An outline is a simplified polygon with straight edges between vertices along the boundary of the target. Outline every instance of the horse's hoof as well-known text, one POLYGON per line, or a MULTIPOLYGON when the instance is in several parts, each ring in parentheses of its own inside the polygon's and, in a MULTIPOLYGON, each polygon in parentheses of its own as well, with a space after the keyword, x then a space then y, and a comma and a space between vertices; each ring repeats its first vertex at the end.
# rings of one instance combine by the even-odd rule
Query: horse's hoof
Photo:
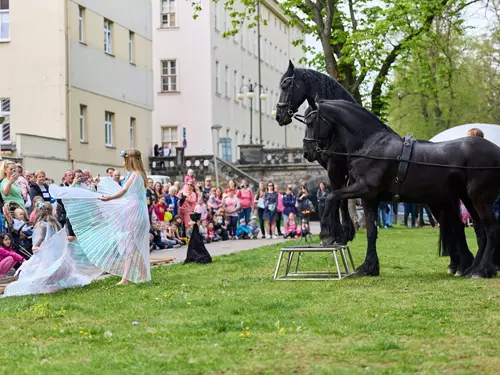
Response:
POLYGON ((455 271, 457 272, 453 275, 456 277, 461 277, 465 276, 465 273, 461 271, 455 271))
POLYGON ((474 274, 469 277, 473 280, 485 279, 484 278, 486 277, 483 277, 477 274, 474 274))
POLYGON ((479 266, 481 267, 475 268, 471 274, 471 279, 478 279, 491 278, 495 277, 497 273, 496 268, 496 267, 491 266, 490 268, 489 266, 483 267, 479 266))

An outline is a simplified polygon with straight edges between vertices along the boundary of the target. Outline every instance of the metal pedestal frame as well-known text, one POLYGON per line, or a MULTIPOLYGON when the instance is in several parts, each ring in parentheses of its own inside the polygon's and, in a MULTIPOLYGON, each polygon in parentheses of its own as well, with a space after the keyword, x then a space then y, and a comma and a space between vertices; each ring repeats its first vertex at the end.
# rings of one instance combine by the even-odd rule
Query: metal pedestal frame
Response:
POLYGON ((334 245, 326 247, 310 246, 302 246, 286 247, 281 249, 278 261, 274 275, 274 280, 306 280, 310 281, 327 280, 341 280, 341 279, 351 275, 355 272, 355 267, 351 252, 348 245, 334 245), (331 253, 336 266, 336 272, 324 271, 298 272, 301 255, 303 253, 322 253, 331 253), (283 258, 287 253, 287 258, 285 262, 285 274, 279 277, 278 274, 283 258), (345 270, 344 274, 341 270, 338 259, 337 253, 339 253, 345 270), (292 267, 295 253, 298 253, 294 267, 294 272, 290 272, 292 267), (349 257, 350 265, 346 258, 349 257))

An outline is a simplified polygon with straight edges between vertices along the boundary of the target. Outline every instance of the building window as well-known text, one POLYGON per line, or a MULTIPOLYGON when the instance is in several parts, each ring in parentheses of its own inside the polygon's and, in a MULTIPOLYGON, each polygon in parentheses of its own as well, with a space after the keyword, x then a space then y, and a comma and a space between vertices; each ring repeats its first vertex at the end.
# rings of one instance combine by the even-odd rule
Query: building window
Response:
POLYGON ((79 41, 83 43, 85 42, 85 8, 79 6, 78 11, 78 17, 79 37, 79 41))
POLYGON ((87 106, 83 105, 80 105, 79 128, 80 126, 80 141, 81 143, 85 143, 87 138, 86 125, 87 121, 86 120, 87 110, 87 106))
POLYGON ((215 92, 216 94, 220 94, 220 65, 219 61, 216 61, 215 64, 215 92))
POLYGON ((104 22, 104 51, 109 54, 112 54, 112 24, 114 24, 110 21, 105 19, 104 22))
POLYGON ((113 120, 114 114, 106 111, 105 114, 105 146, 110 147, 113 145, 113 141, 112 137, 113 131, 113 120))
POLYGON ((135 146, 135 137, 136 123, 136 119, 131 117, 130 119, 129 132, 130 148, 134 148, 135 146))
POLYGON ((3 122, 0 126, 0 143, 5 144, 11 144, 10 125, 10 99, 6 98, 0 100, 0 117, 4 117, 3 122))
POLYGON ((238 78, 238 74, 237 70, 234 70, 233 75, 233 99, 236 99, 237 97, 237 92, 238 78))
POLYGON ((0 0, 0 41, 9 41, 10 39, 10 15, 9 0, 0 0))
POLYGON ((227 99, 229 96, 229 92, 228 88, 229 82, 229 69, 227 65, 225 66, 224 79, 224 94, 227 99))
POLYGON ((214 27, 216 31, 219 31, 218 18, 219 5, 217 0, 215 0, 214 3, 214 27))
POLYGON ((222 160, 229 162, 232 162, 232 142, 231 138, 220 138, 220 142, 222 155, 222 160))
POLYGON ((161 22, 162 28, 171 28, 176 27, 176 17, 175 4, 175 0, 162 0, 161 3, 162 7, 161 12, 161 22))
POLYGON ((178 127, 176 126, 168 126, 166 127, 162 127, 162 143, 172 144, 171 145, 171 149, 175 149, 176 146, 177 148, 178 142, 178 127))
POLYGON ((177 92, 177 68, 175 60, 166 60, 162 62, 162 73, 161 77, 162 81, 162 92, 177 92))
POLYGON ((134 59, 134 47, 135 33, 131 31, 129 31, 129 62, 133 64, 135 60, 134 59))

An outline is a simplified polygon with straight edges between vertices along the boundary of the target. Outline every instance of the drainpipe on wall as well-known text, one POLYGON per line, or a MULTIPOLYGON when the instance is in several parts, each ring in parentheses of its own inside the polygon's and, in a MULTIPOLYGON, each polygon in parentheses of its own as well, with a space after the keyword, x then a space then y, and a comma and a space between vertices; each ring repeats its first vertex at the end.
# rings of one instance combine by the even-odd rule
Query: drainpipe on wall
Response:
POLYGON ((71 156, 71 87, 71 60, 70 49, 71 45, 70 22, 70 4, 71 0, 64 0, 65 26, 65 82, 65 89, 66 121, 66 128, 67 150, 67 158, 70 162, 72 171, 74 168, 74 162, 71 156))

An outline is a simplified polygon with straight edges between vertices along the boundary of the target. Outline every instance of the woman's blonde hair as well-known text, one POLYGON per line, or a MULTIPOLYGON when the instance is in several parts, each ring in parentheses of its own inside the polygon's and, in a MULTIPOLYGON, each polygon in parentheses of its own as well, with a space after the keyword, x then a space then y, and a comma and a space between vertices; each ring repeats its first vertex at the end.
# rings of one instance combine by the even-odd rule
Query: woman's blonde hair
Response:
POLYGON ((8 167, 12 165, 15 167, 16 167, 16 163, 12 161, 6 160, 0 163, 0 180, 6 178, 6 174, 5 172, 8 167))
POLYGON ((172 185, 169 189, 169 193, 175 194, 174 195, 178 193, 178 188, 174 185, 172 185))
POLYGON ((147 189, 148 180, 143 163, 141 153, 138 149, 130 149, 123 152, 122 156, 125 160, 125 169, 128 171, 132 171, 136 172, 142 176, 144 185, 147 189))
POLYGON ((36 216, 35 223, 39 223, 40 221, 44 221, 46 222, 56 231, 61 229, 61 226, 54 215, 53 210, 54 212, 53 206, 49 202, 45 202, 42 207, 38 209, 36 216))
POLYGON ((35 178, 36 178, 42 173, 46 175, 46 173, 42 170, 37 170, 37 172, 36 170, 34 174, 35 178))

